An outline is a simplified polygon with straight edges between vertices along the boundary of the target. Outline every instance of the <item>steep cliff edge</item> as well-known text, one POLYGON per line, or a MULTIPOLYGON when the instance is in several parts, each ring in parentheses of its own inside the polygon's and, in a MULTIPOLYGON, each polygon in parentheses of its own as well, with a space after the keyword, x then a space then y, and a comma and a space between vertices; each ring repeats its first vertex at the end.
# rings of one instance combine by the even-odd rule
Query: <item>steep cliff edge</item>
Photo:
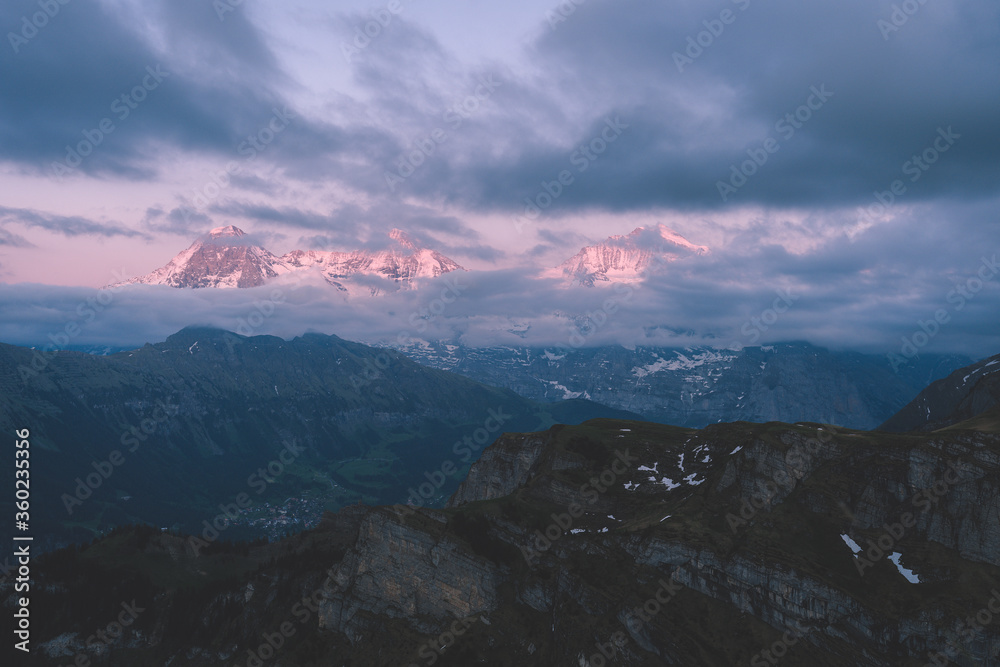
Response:
POLYGON ((960 369, 928 386, 896 414, 880 426, 881 430, 900 432, 915 431, 932 431, 965 421, 1000 406, 1000 354, 960 369))
MULTIPOLYGON (((173 660, 170 665, 217 664, 220 655, 248 666, 264 635, 293 615, 295 600, 311 599, 316 609, 276 651, 275 664, 434 665, 842 665, 993 664, 1000 649, 1000 442, 997 433, 957 427, 933 434, 901 435, 854 431, 813 424, 721 424, 697 431, 631 421, 593 420, 577 427, 557 426, 541 433, 505 435, 481 457, 443 511, 401 506, 374 508, 356 506, 328 516, 319 528, 281 542, 253 547, 245 557, 258 565, 247 573, 199 589, 204 611, 194 613, 199 632, 181 634, 175 611, 184 596, 162 587, 149 617, 158 631, 136 639, 135 655, 173 660)), ((225 554, 210 552, 190 562, 177 558, 175 568, 212 573, 212 564, 225 554)))

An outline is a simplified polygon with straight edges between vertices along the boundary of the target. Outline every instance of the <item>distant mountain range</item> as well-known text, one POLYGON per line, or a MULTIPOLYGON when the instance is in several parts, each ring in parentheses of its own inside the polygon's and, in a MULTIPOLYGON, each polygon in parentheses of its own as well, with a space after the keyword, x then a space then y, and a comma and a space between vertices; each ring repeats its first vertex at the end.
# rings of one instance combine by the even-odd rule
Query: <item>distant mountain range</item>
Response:
MULTIPOLYGON (((559 422, 578 423, 595 415, 638 417, 634 414, 579 400, 543 405, 507 390, 484 386, 459 375, 425 367, 396 352, 311 333, 290 341, 270 336, 245 337, 215 329, 188 328, 155 345, 102 357, 67 351, 44 355, 33 349, 0 344, 0 427, 7 432, 27 428, 31 431, 32 506, 41 541, 84 540, 115 525, 136 521, 194 529, 241 493, 251 494, 258 509, 290 498, 310 504, 306 514, 318 518, 322 509, 362 501, 370 503, 405 502, 413 489, 426 489, 416 501, 425 505, 444 501, 480 452, 503 431, 532 430, 559 422), (281 458, 283 472, 266 485, 268 464, 281 458), (297 453, 290 462, 288 442, 297 453)), ((227 537, 268 535, 292 516, 246 515, 227 537)), ((12 515, 0 517, 2 527, 12 515)))
POLYGON ((884 356, 830 350, 805 343, 791 343, 741 349, 634 347, 609 346, 558 350, 528 347, 472 348, 455 344, 417 342, 396 348, 417 361, 432 367, 452 371, 492 386, 505 387, 533 400, 550 401, 581 398, 641 414, 645 419, 679 426, 700 427, 719 422, 815 421, 862 429, 875 428, 912 400, 926 385, 972 362, 965 356, 922 354, 895 374, 884 356))
POLYGON ((438 252, 417 246, 402 230, 394 229, 389 234, 392 243, 388 249, 376 251, 359 250, 348 252, 309 250, 295 250, 279 257, 261 246, 248 241, 245 232, 233 225, 213 229, 161 268, 148 274, 119 283, 162 285, 179 288, 246 288, 260 286, 280 276, 316 270, 332 286, 345 293, 378 294, 387 290, 412 288, 420 278, 435 277, 464 268, 438 252), (376 282, 363 280, 371 277, 383 280, 376 282))
MULTIPOLYGON (((279 256, 250 241, 243 230, 231 225, 213 229, 175 257, 166 265, 150 273, 117 284, 139 284, 162 285, 178 288, 247 288, 261 286, 279 277, 316 271, 332 286, 346 295, 376 295, 417 286, 421 280, 465 269, 456 262, 434 250, 420 246, 399 229, 389 232, 390 245, 382 251, 357 250, 346 252, 311 250, 295 250, 279 256)), ((628 235, 613 236, 596 245, 586 247, 558 267, 542 271, 540 277, 561 279, 570 284, 593 286, 600 283, 633 282, 642 280, 659 267, 683 257, 704 255, 709 249, 691 243, 663 224, 653 228, 637 228, 628 235)))
POLYGON ((480 457, 444 508, 351 506, 325 516, 314 529, 273 542, 200 548, 191 536, 144 527, 121 529, 84 548, 60 551, 33 564, 32 614, 37 664, 56 665, 78 651, 98 665, 261 665, 277 654, 276 663, 306 667, 320 664, 545 667, 556 665, 886 667, 932 665, 995 665, 1000 654, 1000 635, 993 611, 1000 600, 1000 424, 984 429, 979 418, 953 423, 980 404, 994 365, 978 364, 937 384, 931 394, 957 398, 950 413, 944 404, 931 406, 932 420, 953 425, 930 434, 926 420, 907 435, 857 431, 813 423, 717 424, 696 430, 612 418, 503 436, 480 457), (138 623, 93 649, 85 638, 120 611, 123 599, 144 609, 138 623))

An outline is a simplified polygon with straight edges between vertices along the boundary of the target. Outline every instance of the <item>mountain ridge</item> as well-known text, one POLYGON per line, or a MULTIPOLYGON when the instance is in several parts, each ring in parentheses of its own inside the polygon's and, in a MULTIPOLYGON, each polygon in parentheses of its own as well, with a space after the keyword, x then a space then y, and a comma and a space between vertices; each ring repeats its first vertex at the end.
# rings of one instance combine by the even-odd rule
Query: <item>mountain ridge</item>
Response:
POLYGON ((294 250, 280 256, 275 255, 262 246, 249 242, 246 232, 232 225, 211 229, 162 267, 147 274, 116 283, 112 286, 139 284, 164 285, 176 288, 247 288, 260 286, 282 276, 317 271, 329 285, 344 293, 378 295, 388 290, 413 288, 420 279, 436 277, 452 271, 466 270, 457 263, 434 250, 421 247, 399 229, 390 230, 388 237, 392 243, 387 249, 375 251, 360 250, 348 251, 294 250), (357 279, 382 278, 382 284, 353 284, 357 279))
POLYGON ((571 349, 513 346, 477 348, 451 344, 422 342, 393 347, 419 362, 432 367, 453 371, 492 386, 503 386, 534 400, 545 401, 580 397, 643 415, 646 420, 689 427, 701 427, 720 421, 818 421, 854 428, 874 428, 896 413, 930 383, 969 363, 970 358, 953 355, 925 355, 898 373, 893 372, 883 356, 831 350, 806 343, 785 343, 734 350, 706 347, 673 348, 605 346, 571 349))
POLYGON ((952 426, 976 417, 1000 405, 1000 353, 961 368, 929 385, 898 412, 878 427, 882 430, 900 432, 915 431, 933 431, 952 426))
MULTIPOLYGON (((191 326, 168 337, 165 341, 105 356, 66 351, 40 357, 34 349, 0 344, 0 425, 9 430, 31 426, 33 464, 47 471, 33 480, 35 508, 51 540, 88 536, 137 519, 163 526, 194 524, 217 513, 217 504, 248 487, 247 476, 279 455, 288 441, 303 449, 274 485, 265 485, 268 501, 307 497, 308 515, 318 518, 320 508, 364 499, 370 502, 401 502, 431 474, 435 481, 422 502, 443 501, 474 457, 505 428, 519 430, 563 420, 579 421, 594 413, 637 415, 587 402, 549 406, 450 373, 422 366, 395 351, 373 348, 325 334, 307 334, 288 341, 271 335, 246 337, 217 329, 191 326), (448 473, 438 474, 444 461, 452 462, 448 473), (505 418, 486 423, 491 411, 505 418), (463 439, 474 434, 477 439, 471 446, 463 439)), ((249 528, 279 525, 245 517, 249 528)))
POLYGON ((655 268, 685 257, 704 255, 710 252, 709 248, 691 243, 677 232, 661 223, 654 227, 637 227, 628 234, 612 236, 597 244, 584 247, 576 254, 558 266, 543 272, 543 277, 564 279, 574 284, 592 287, 597 283, 630 283, 642 280, 655 268))

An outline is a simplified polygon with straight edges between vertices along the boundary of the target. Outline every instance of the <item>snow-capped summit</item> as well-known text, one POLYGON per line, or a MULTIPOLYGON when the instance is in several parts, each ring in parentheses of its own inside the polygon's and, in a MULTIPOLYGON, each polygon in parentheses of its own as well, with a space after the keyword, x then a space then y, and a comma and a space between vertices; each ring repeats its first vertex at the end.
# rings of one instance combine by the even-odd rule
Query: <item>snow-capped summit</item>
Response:
POLYGON ((211 230, 208 234, 210 238, 215 239, 226 237, 241 237, 246 236, 245 232, 237 227, 232 225, 220 227, 211 230))
POLYGON ((401 245, 412 250, 418 249, 418 247, 406 233, 398 228, 394 228, 388 234, 389 238, 397 242, 401 245))
MULTIPOLYGON (((292 267, 318 268, 328 281, 335 284, 360 274, 382 277, 401 287, 411 287, 416 279, 436 277, 455 270, 465 270, 459 264, 433 250, 420 247, 401 230, 393 229, 388 235, 395 243, 382 250, 360 250, 348 252, 326 251, 293 251, 280 258, 292 267)), ((379 293, 384 289, 376 285, 371 287, 371 294, 379 293)))
POLYGON ((635 282, 644 279, 649 270, 654 270, 656 264, 674 261, 683 257, 708 254, 709 248, 691 243, 677 232, 662 224, 650 228, 638 227, 628 234, 612 236, 599 244, 585 247, 561 265, 544 273, 545 277, 565 278, 574 283, 591 286, 598 282, 635 282))
POLYGON ((152 284, 183 288, 239 288, 259 286, 278 276, 299 271, 318 270, 329 284, 346 293, 380 294, 388 290, 414 287, 416 279, 435 277, 451 271, 464 269, 454 261, 433 250, 420 247, 401 230, 393 229, 389 235, 393 242, 387 249, 375 251, 361 250, 348 252, 295 250, 279 257, 260 246, 252 243, 243 230, 230 225, 213 229, 161 268, 149 274, 128 280, 123 284, 152 284), (351 290, 350 281, 357 278, 365 284, 351 290))
POLYGON ((279 275, 289 272, 289 268, 277 257, 264 248, 245 241, 245 231, 231 225, 213 229, 171 260, 167 265, 148 274, 127 280, 124 284, 145 284, 164 285, 180 288, 239 288, 256 287, 279 275))

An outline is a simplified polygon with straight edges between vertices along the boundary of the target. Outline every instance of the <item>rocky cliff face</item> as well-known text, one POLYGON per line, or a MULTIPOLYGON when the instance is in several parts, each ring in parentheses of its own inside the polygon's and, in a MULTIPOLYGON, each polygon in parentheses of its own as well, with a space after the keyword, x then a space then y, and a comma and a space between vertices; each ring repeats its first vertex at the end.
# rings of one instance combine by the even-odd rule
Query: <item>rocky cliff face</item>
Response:
MULTIPOLYGON (((345 635, 354 643, 361 641, 368 630, 377 629, 379 624, 371 621, 370 616, 407 619, 417 630, 430 633, 443 622, 494 610, 498 606, 499 567, 490 560, 471 553, 456 538, 399 519, 399 515, 386 510, 372 511, 362 522, 355 545, 332 571, 331 596, 319 607, 322 627, 334 629, 345 635)), ((446 518, 432 511, 423 511, 419 518, 447 524, 446 518)))
MULTIPOLYGON (((180 665, 213 664, 206 656, 246 656, 296 599, 311 595, 316 609, 277 655, 277 665, 313 665, 332 658, 347 665, 777 665, 855 665, 996 664, 1000 648, 1000 435, 961 427, 928 435, 897 435, 806 424, 719 424, 698 431, 633 421, 599 420, 538 433, 505 435, 485 453, 443 511, 410 507, 352 508, 330 516, 316 531, 252 550, 247 557, 263 564, 253 574, 211 586, 198 632, 181 634, 169 610, 183 601, 166 591, 156 609, 159 634, 147 636, 140 654, 180 665), (241 628, 215 635, 207 627, 241 628), (266 556, 288 554, 272 564, 266 556)), ((208 573, 225 554, 210 554, 195 567, 208 573)), ((181 558, 175 568, 190 571, 181 558)))
MULTIPOLYGON (((1000 440, 995 435, 969 432, 951 437, 888 443, 866 433, 799 427, 720 427, 697 433, 641 431, 589 425, 634 463, 618 475, 611 458, 583 493, 563 475, 582 481, 599 470, 587 461, 596 434, 567 431, 531 436, 506 435, 476 465, 449 504, 484 517, 480 538, 493 541, 493 558, 507 567, 481 565, 477 575, 462 558, 443 561, 433 573, 404 578, 411 586, 391 592, 394 606, 413 609, 431 579, 435 590, 478 590, 483 577, 513 586, 508 598, 433 607, 437 617, 514 613, 520 604, 555 620, 555 627, 572 624, 562 614, 572 599, 583 614, 605 620, 607 637, 618 627, 629 639, 617 649, 625 664, 647 664, 651 654, 669 664, 757 664, 748 648, 718 647, 729 659, 696 645, 706 637, 684 639, 660 617, 637 623, 632 604, 656 599, 657 588, 670 588, 679 608, 723 610, 745 620, 732 631, 738 645, 755 621, 793 639, 777 649, 795 656, 788 664, 921 664, 929 655, 955 653, 953 631, 964 610, 985 608, 1000 574, 1000 493, 1000 440), (685 484, 664 483, 662 473, 684 472, 664 459, 683 456, 698 467, 685 484), (539 523, 511 521, 522 502, 556 511, 539 523), (915 584, 890 562, 889 555, 901 552, 920 581, 915 584), (522 562, 505 562, 500 543, 518 548, 522 562), (867 547, 857 558, 841 534, 867 547), (591 503, 587 496, 613 477, 613 484, 591 503), (573 502, 587 509, 577 519, 571 516, 573 502), (980 583, 971 587, 962 582, 969 576, 980 583), (517 490, 505 485, 518 479, 517 490)), ((400 581, 396 560, 405 519, 383 513, 378 534, 367 534, 355 553, 366 553, 366 577, 400 581)), ((1000 633, 993 627, 953 657, 955 664, 979 664, 1000 652, 1000 633)), ((426 563, 435 543, 456 548, 438 529, 409 535, 405 542, 417 546, 415 563, 426 563)), ((364 602, 344 583, 333 593, 337 607, 364 602)), ((468 529, 452 516, 445 534, 468 529)), ((367 609, 377 613, 379 596, 372 594, 367 609)))
POLYGON ((969 419, 1000 405, 1000 354, 954 371, 948 376, 931 384, 901 410, 878 428, 885 430, 905 432, 914 430, 931 431, 946 427, 969 419))

